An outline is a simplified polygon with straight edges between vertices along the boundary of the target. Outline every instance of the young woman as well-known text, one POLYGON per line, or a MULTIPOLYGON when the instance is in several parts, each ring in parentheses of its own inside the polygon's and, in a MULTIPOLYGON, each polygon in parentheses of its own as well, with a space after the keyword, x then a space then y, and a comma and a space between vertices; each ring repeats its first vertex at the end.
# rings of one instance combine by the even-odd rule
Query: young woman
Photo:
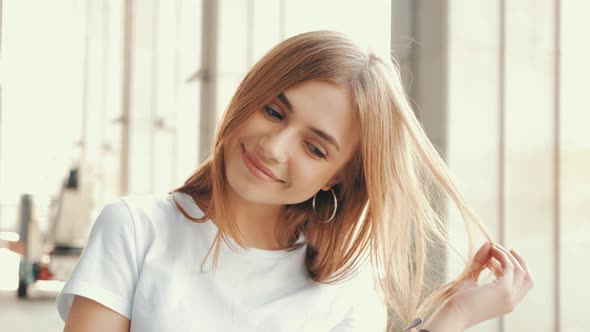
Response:
POLYGON ((235 93, 221 121, 211 155, 181 187, 168 194, 125 197, 106 205, 94 224, 87 247, 57 300, 59 313, 66 322, 65 331, 364 331, 404 330, 417 316, 428 318, 419 328, 433 332, 460 331, 480 322, 512 311, 533 285, 526 263, 514 250, 508 251, 495 243, 456 190, 441 159, 415 117, 403 91, 398 70, 393 65, 361 49, 340 32, 318 31, 297 35, 278 44, 249 71, 235 93), (441 192, 447 193, 461 211, 469 232, 470 258, 463 272, 452 282, 425 295, 426 245, 450 245, 444 235, 446 226, 433 198, 441 192), (473 256, 471 228, 475 224, 490 240, 473 256), (496 276, 495 282, 478 284, 479 273, 488 267, 496 276))

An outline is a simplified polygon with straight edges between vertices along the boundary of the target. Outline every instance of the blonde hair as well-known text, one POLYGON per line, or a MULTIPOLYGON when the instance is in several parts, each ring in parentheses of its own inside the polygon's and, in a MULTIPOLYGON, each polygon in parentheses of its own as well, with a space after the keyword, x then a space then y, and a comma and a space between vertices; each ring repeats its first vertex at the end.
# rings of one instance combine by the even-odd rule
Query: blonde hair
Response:
POLYGON ((426 317, 460 287, 461 283, 471 277, 469 269, 473 258, 467 262, 465 270, 454 280, 425 295, 425 269, 430 263, 426 254, 427 245, 442 244, 452 247, 446 237, 446 226, 443 216, 439 215, 436 197, 446 192, 458 208, 467 227, 469 242, 469 257, 473 256, 472 234, 471 227, 475 224, 491 243, 492 238, 460 194, 450 177, 445 163, 429 140, 414 113, 403 90, 398 66, 363 50, 343 34, 330 31, 314 31, 291 37, 271 49, 247 74, 233 96, 217 130, 213 151, 209 157, 183 185, 175 190, 189 195, 197 202, 207 202, 203 218, 192 218, 176 200, 176 207, 189 219, 199 223, 215 217, 219 232, 211 248, 215 247, 214 261, 216 265, 221 240, 229 244, 227 236, 232 236, 240 246, 244 243, 225 200, 228 189, 222 150, 243 121, 285 90, 311 80, 327 81, 351 89, 359 117, 361 142, 353 156, 343 170, 342 181, 333 187, 338 199, 338 210, 332 221, 326 224, 318 221, 318 214, 324 219, 331 214, 333 207, 331 194, 316 197, 319 214, 311 210, 311 198, 301 203, 285 206, 283 218, 276 232, 277 241, 290 251, 303 245, 296 242, 301 232, 306 236, 307 250, 305 264, 311 278, 319 283, 337 283, 349 277, 370 257, 376 283, 386 305, 396 316, 390 327, 403 327, 417 316, 426 317))

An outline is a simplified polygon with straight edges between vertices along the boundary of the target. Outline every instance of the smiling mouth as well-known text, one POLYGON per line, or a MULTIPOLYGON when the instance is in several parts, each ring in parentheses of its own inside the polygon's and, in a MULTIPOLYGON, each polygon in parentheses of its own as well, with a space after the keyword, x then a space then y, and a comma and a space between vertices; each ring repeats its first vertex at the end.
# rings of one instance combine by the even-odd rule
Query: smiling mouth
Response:
POLYGON ((254 156, 248 153, 243 144, 242 146, 242 154, 241 158, 243 163, 250 172, 253 175, 257 178, 264 181, 273 183, 280 182, 282 183, 283 181, 270 174, 259 166, 257 161, 254 156))

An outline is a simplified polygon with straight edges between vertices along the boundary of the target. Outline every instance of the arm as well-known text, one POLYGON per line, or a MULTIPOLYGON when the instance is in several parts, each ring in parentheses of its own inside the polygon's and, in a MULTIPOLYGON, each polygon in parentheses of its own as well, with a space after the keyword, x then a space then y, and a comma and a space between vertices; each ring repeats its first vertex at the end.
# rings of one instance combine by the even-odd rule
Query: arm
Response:
POLYGON ((462 318, 461 314, 452 306, 447 302, 440 306, 423 325, 419 327, 418 332, 421 328, 430 332, 460 332, 464 331, 465 327, 465 323, 462 318))
POLYGON ((124 316, 90 299, 80 296, 75 296, 72 304, 68 318, 65 325, 64 332, 82 331, 87 332, 102 331, 125 332, 129 331, 130 324, 130 320, 124 316))
POLYGON ((19 241, 15 241, 5 240, 0 239, 0 248, 7 248, 12 251, 16 253, 24 256, 25 254, 25 247, 23 243, 19 241))
MULTIPOLYGON (((57 309, 64 322, 69 321, 69 313, 75 303, 80 303, 82 297, 88 301, 81 302, 86 304, 90 300, 131 320, 133 301, 141 263, 138 257, 135 223, 130 210, 122 200, 118 200, 106 205, 97 218, 92 228, 88 242, 73 271, 56 300, 57 309)), ((89 318, 84 314, 83 321, 89 318)), ((143 250, 138 254, 143 255, 143 250)))

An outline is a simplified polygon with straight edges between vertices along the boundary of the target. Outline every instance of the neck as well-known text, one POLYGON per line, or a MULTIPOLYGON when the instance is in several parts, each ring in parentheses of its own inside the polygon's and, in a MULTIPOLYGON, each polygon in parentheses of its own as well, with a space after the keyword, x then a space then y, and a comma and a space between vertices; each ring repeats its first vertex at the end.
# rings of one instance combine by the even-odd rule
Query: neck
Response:
MULTIPOLYGON (((275 237, 275 230, 280 220, 284 205, 277 205, 254 203, 244 199, 230 189, 229 191, 228 204, 231 210, 235 223, 242 235, 247 247, 268 250, 276 250, 283 249, 277 241, 275 237)), ((203 209, 209 204, 201 201, 198 205, 203 209)))

